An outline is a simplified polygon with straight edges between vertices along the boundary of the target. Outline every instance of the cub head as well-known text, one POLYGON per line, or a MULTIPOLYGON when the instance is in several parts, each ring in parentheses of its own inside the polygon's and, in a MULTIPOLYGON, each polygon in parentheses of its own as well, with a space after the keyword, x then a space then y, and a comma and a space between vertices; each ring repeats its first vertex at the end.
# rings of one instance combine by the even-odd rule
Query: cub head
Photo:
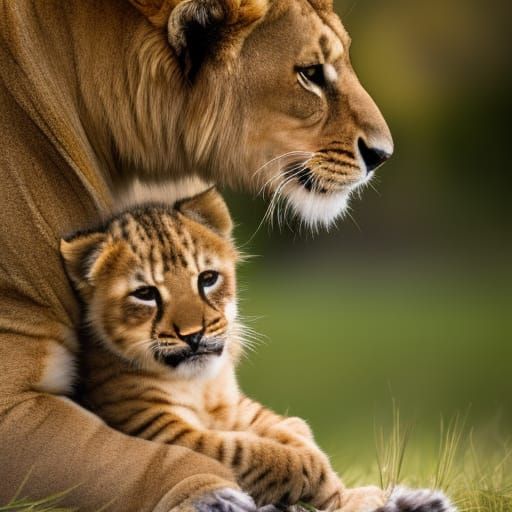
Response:
POLYGON ((99 229, 78 234, 61 241, 61 251, 69 277, 84 301, 85 319, 94 336, 109 349, 136 366, 152 370, 172 372, 177 378, 214 375, 226 360, 236 358, 238 354, 236 336, 230 336, 236 322, 235 271, 237 253, 231 241, 232 223, 226 206, 220 195, 212 188, 194 197, 178 202, 174 206, 149 204, 130 209, 114 217, 99 229))
POLYGON ((147 153, 130 156, 135 163, 148 162, 162 154, 154 150, 162 133, 161 152, 179 143, 179 149, 162 160, 166 165, 193 169, 209 180, 242 187, 254 191, 266 190, 275 195, 273 199, 283 198, 306 223, 328 225, 343 212, 353 191, 370 180, 377 168, 392 155, 393 149, 391 134, 378 108, 359 82, 350 62, 350 38, 334 11, 331 0, 129 0, 146 22, 146 30, 160 35, 160 46, 148 53, 147 37, 141 70, 151 70, 154 80, 148 75, 139 83, 149 85, 145 94, 139 85, 136 92, 142 97, 131 104, 142 106, 137 118, 146 118, 148 105, 157 105, 164 124, 180 127, 179 137, 167 127, 155 125, 157 112, 151 113, 152 125, 147 128, 148 140, 143 144, 132 144, 126 151, 136 151, 138 147, 147 147, 147 153), (181 87, 180 115, 170 124, 167 109, 176 104, 177 87, 181 87), (167 55, 169 69, 159 74, 154 70, 167 65, 163 55, 167 55))

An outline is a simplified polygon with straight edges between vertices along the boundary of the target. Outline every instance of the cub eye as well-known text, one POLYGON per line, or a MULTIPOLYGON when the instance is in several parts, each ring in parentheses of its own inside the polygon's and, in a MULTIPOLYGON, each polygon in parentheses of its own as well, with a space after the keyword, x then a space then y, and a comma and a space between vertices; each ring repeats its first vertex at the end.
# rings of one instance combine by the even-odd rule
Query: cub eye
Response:
POLYGON ((159 292, 157 288, 153 286, 141 286, 129 294, 140 301, 149 302, 156 302, 159 297, 159 292))
POLYGON ((198 285, 200 289, 210 288, 218 281, 219 277, 219 273, 217 271, 209 270, 200 273, 198 277, 198 285))
POLYGON ((311 83, 321 87, 325 86, 326 82, 323 64, 314 65, 303 67, 298 67, 297 71, 299 79, 299 83, 303 81, 307 83, 311 83))

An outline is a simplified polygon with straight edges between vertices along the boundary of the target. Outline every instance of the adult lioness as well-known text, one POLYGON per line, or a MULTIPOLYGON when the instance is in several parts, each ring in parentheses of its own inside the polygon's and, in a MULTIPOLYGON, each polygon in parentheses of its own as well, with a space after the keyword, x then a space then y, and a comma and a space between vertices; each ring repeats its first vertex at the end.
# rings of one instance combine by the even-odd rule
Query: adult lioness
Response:
POLYGON ((366 179, 393 150, 390 135, 380 113, 356 79, 348 59, 349 39, 328 2, 301 0, 143 0, 130 3, 126 0, 2 0, 0 22, 0 247, 0 500, 6 500, 29 472, 23 494, 41 496, 76 486, 64 500, 87 512, 113 501, 110 510, 131 511, 189 509, 248 510, 254 505, 237 488, 231 473, 214 461, 177 447, 168 448, 118 434, 65 398, 73 385, 73 359, 78 347, 73 333, 78 309, 57 253, 60 235, 95 218, 100 209, 109 208, 113 192, 134 176, 153 178, 183 177, 197 172, 207 179, 255 190, 264 185, 282 192, 307 222, 329 222, 341 212, 351 190, 366 179))

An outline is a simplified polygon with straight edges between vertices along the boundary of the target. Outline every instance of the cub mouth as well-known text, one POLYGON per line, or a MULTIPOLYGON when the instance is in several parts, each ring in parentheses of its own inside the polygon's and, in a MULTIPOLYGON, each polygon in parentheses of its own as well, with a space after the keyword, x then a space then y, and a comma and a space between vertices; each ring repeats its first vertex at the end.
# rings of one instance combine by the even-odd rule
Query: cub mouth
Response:
POLYGON ((175 368, 182 364, 187 363, 186 364, 203 362, 213 357, 218 357, 222 355, 224 348, 224 344, 219 344, 206 348, 201 348, 195 351, 189 348, 182 349, 178 351, 174 351, 157 355, 157 359, 162 363, 172 368, 175 368))

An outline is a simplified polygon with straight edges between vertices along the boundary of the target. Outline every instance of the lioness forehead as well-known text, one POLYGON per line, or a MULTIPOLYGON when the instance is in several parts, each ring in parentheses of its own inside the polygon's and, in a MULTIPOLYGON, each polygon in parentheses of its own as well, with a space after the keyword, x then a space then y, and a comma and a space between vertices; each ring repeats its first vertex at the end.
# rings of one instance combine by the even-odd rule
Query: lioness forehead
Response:
POLYGON ((334 63, 349 49, 351 41, 349 36, 337 14, 333 11, 332 2, 321 0, 289 0, 285 2, 274 2, 274 12, 270 11, 269 16, 290 16, 296 20, 292 23, 301 25, 300 35, 307 43, 303 50, 308 56, 314 56, 322 63, 334 63))
POLYGON ((349 48, 351 42, 349 36, 337 14, 332 10, 332 2, 328 2, 316 0, 305 0, 311 7, 321 22, 319 29, 319 43, 327 60, 333 61, 341 57, 342 53, 349 48), (330 8, 325 6, 330 3, 330 8))
POLYGON ((311 7, 327 26, 329 26, 336 36, 340 39, 343 44, 350 44, 350 39, 338 15, 333 11, 333 2, 330 0, 303 0, 311 6, 311 7))

